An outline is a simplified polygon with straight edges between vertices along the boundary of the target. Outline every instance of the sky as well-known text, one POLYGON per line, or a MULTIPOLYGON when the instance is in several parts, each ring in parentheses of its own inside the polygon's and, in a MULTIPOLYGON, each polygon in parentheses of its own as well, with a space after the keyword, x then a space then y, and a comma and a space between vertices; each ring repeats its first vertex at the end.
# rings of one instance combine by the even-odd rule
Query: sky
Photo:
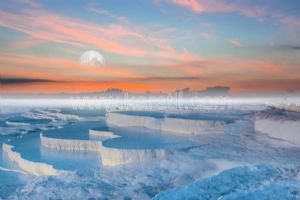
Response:
POLYGON ((158 91, 167 92, 188 87, 195 91, 214 86, 229 86, 232 92, 263 92, 300 91, 300 0, 294 0, 131 0, 71 0, 67 1, 49 0, 1 0, 0 11, 0 52, 1 92, 8 93, 65 93, 101 91, 113 87, 132 92, 158 91), (101 66, 88 65, 79 63, 80 55, 89 50, 99 51, 105 59, 105 64, 101 66))

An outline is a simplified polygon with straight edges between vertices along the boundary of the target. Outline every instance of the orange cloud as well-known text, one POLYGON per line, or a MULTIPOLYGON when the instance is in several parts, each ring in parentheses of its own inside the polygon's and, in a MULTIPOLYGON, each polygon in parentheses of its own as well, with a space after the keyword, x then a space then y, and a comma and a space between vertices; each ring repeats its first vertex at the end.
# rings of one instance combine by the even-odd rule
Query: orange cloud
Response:
MULTIPOLYGON (((110 79, 117 78, 139 78, 143 77, 143 76, 130 73, 125 70, 115 69, 111 66, 98 67, 96 66, 85 66, 75 61, 61 58, 45 56, 22 54, 4 54, 0 54, 0 68, 3 75, 12 71, 27 72, 25 71, 40 73, 48 74, 56 78, 53 80, 96 80, 100 78, 110 79)), ((47 77, 38 77, 41 78, 49 78, 47 77)), ((35 76, 30 78, 36 78, 35 76)))
POLYGON ((108 88, 117 88, 132 92, 142 92, 147 90, 154 91, 159 91, 158 87, 146 84, 137 83, 115 82, 62 82, 58 83, 54 82, 50 82, 48 83, 40 83, 22 84, 22 86, 16 85, 2 85, 0 90, 4 93, 45 93, 43 94, 52 93, 71 93, 90 92, 94 92, 106 90, 108 88))
POLYGON ((267 61, 259 60, 245 60, 241 61, 237 60, 215 59, 195 58, 188 57, 188 58, 179 62, 167 62, 161 63, 162 68, 163 67, 169 68, 180 71, 183 74, 189 76, 195 76, 200 75, 206 77, 210 79, 218 80, 228 80, 237 79, 237 80, 241 77, 245 77, 245 73, 248 78, 261 78, 271 76, 279 78, 291 78, 293 74, 299 74, 299 70, 296 68, 288 65, 276 64, 267 61))
MULTIPOLYGON (((61 83, 37 83, 32 86, 26 86, 27 91, 41 91, 43 86, 36 86, 48 84, 53 88, 57 88, 57 92, 64 91, 75 91, 77 86, 78 91, 84 92, 84 90, 91 91, 96 89, 100 90, 109 87, 119 87, 123 89, 134 90, 134 88, 139 91, 143 89, 155 91, 171 91, 177 88, 190 87, 194 89, 199 89, 217 84, 222 85, 229 85, 233 88, 240 88, 239 84, 233 84, 232 81, 243 83, 247 80, 257 80, 269 77, 276 79, 295 79, 299 73, 299 69, 286 65, 277 64, 261 60, 246 60, 242 61, 236 60, 209 59, 192 56, 186 52, 175 60, 171 60, 159 63, 156 67, 160 70, 155 70, 151 76, 147 76, 147 71, 142 75, 134 73, 124 69, 120 69, 113 66, 96 67, 90 66, 84 66, 75 61, 66 59, 47 56, 42 56, 17 53, 4 53, 0 54, 0 68, 2 76, 9 77, 19 77, 44 79, 58 81, 61 83), (160 71, 166 69, 164 75, 160 71), (83 86, 78 86, 80 82, 83 86)), ((22 90, 18 86, 5 86, 10 90, 16 92, 22 90)), ((141 74, 141 68, 147 68, 147 66, 140 66, 138 70, 141 74)), ((270 83, 268 88, 271 88, 270 83)))
POLYGON ((280 78, 276 79, 248 79, 237 81, 236 81, 231 84, 235 91, 240 92, 250 92, 248 91, 255 92, 270 92, 279 91, 296 90, 300 90, 300 77, 297 79, 284 79, 280 78))

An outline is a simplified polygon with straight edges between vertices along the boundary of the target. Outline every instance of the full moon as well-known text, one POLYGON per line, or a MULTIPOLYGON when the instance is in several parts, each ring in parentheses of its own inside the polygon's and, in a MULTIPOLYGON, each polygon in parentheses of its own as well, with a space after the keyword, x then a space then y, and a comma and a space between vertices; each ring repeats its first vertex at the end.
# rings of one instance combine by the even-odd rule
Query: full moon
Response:
POLYGON ((100 52, 93 50, 88 50, 90 51, 86 51, 80 55, 79 61, 81 64, 88 65, 97 66, 101 66, 105 65, 105 60, 103 56, 100 52))

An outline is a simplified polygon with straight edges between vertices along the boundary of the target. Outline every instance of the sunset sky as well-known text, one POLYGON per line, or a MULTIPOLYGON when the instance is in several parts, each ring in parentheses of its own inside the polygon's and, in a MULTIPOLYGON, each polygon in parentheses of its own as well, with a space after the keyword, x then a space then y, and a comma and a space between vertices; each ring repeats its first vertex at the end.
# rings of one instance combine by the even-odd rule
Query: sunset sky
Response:
POLYGON ((91 92, 113 87, 135 92, 152 91, 162 91, 167 92, 187 87, 198 90, 217 85, 229 86, 233 92, 268 92, 292 90, 300 90, 300 0, 294 0, 182 0, 72 0, 68 1, 48 0, 1 0, 0 11, 0 57, 1 91, 7 93, 30 93, 91 92), (84 65, 79 63, 80 54, 88 50, 97 50, 105 57, 105 66, 84 65))

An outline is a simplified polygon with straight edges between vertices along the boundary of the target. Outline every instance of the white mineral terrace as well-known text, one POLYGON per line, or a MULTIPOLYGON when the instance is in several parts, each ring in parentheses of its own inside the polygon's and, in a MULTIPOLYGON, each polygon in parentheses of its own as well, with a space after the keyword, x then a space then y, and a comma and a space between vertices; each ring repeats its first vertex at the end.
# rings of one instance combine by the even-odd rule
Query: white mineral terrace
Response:
MULTIPOLYGON (((88 140, 77 140, 61 139, 46 137, 41 134, 40 137, 42 145, 46 147, 60 150, 81 151, 87 151, 98 152, 101 156, 102 164, 105 166, 113 166, 132 163, 142 162, 147 161, 153 159, 160 159, 165 157, 170 152, 164 149, 126 149, 112 148, 103 146, 102 141, 88 140)), ((92 133, 95 134, 96 130, 93 130, 92 133)))
POLYGON ((255 130, 259 132, 264 133, 272 137, 285 140, 290 142, 294 144, 300 145, 300 121, 286 120, 281 120, 283 119, 278 120, 274 119, 270 119, 266 118, 267 119, 256 119, 255 122, 255 130))
POLYGON ((210 132, 210 130, 214 130, 223 129, 226 127, 226 123, 220 120, 195 120, 191 119, 169 118, 158 118, 142 116, 137 116, 129 115, 118 113, 107 113, 106 120, 107 124, 122 127, 144 127, 149 129, 158 130, 163 132, 179 134, 192 135, 196 135, 205 134, 210 132))
POLYGON ((120 136, 113 133, 114 132, 107 131, 103 131, 90 129, 89 132, 89 137, 90 139, 103 141, 109 139, 117 138, 120 137, 120 136))
POLYGON ((42 175, 53 175, 55 176, 60 174, 60 171, 53 168, 53 166, 45 163, 35 162, 24 159, 21 157, 20 153, 18 153, 12 150, 13 146, 6 144, 2 144, 3 152, 7 154, 8 158, 15 163, 21 169, 28 173, 39 176, 42 175))
POLYGON ((101 143, 100 141, 90 140, 82 140, 64 139, 60 139, 56 138, 48 137, 43 136, 43 134, 40 134, 40 137, 41 143, 44 147, 61 150, 76 151, 96 152, 99 152, 100 150, 101 143))
MULTIPOLYGON (((104 131, 89 129, 89 136, 90 140, 63 139, 48 137, 42 134, 40 136, 41 145, 45 147, 59 150, 93 152, 97 152, 101 157, 103 167, 104 166, 114 166, 133 163, 137 163, 147 161, 154 159, 161 159, 172 153, 171 150, 163 149, 127 149, 107 147, 103 145, 103 141, 119 137, 121 137, 109 131, 104 131)), ((158 118, 142 116, 136 116, 117 113, 107 113, 106 120, 108 125, 115 125, 121 127, 143 127, 155 130, 159 130, 166 133, 185 134, 183 135, 203 134, 207 133, 212 129, 216 130, 219 129, 224 129, 226 123, 220 120, 199 120, 170 118, 158 118)), ((35 175, 58 175, 59 171, 53 168, 53 166, 44 163, 34 162, 23 159, 19 153, 12 151, 12 146, 3 143, 3 150, 11 160, 15 162, 22 170, 35 175)))
POLYGON ((161 127, 162 119, 150 117, 142 116, 136 116, 124 114, 116 113, 107 113, 106 116, 106 123, 110 125, 115 125, 121 127, 143 127, 156 130, 161 130, 161 127))

